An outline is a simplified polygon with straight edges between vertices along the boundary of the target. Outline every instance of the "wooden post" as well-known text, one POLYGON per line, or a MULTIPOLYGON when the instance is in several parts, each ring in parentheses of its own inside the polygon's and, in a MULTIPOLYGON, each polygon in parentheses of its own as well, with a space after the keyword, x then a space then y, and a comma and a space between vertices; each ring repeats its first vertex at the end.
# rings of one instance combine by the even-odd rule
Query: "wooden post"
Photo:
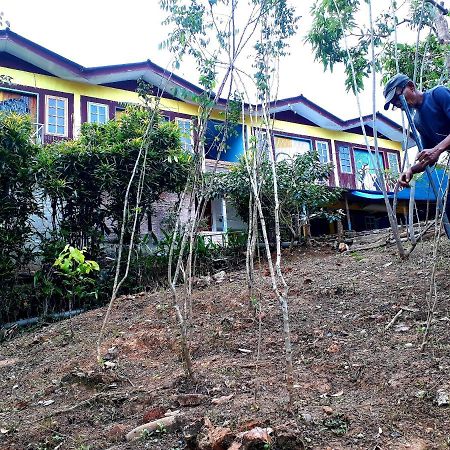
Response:
POLYGON ((348 201, 347 194, 345 193, 344 195, 346 211, 346 215, 347 221, 348 231, 351 231, 352 229, 352 227, 350 213, 348 201))
POLYGON ((337 222, 337 227, 338 243, 340 243, 344 242, 344 229, 343 224, 341 219, 340 218, 337 222))

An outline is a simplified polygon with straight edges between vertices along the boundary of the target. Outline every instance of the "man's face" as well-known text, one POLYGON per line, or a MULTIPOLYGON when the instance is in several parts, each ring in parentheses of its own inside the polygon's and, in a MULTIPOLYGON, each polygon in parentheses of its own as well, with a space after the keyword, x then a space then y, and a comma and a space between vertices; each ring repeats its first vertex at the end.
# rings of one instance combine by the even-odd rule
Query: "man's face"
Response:
POLYGON ((400 96, 403 94, 408 105, 412 107, 416 106, 415 105, 416 99, 414 87, 409 83, 402 87, 398 87, 397 86, 395 95, 391 101, 391 103, 394 107, 398 108, 402 108, 402 105, 400 100, 400 96))

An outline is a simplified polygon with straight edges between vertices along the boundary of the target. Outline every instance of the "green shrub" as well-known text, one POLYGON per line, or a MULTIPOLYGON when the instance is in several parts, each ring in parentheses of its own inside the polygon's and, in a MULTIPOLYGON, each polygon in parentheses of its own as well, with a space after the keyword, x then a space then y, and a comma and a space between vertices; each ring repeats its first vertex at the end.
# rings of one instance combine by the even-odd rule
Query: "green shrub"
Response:
POLYGON ((0 320, 5 320, 12 316, 16 301, 23 301, 27 291, 26 275, 21 273, 33 259, 34 253, 34 248, 30 239, 33 231, 32 226, 32 215, 38 212, 37 202, 34 196, 35 182, 34 171, 37 148, 32 141, 32 125, 29 117, 15 114, 0 113, 0 259, 0 284, 1 288, 0 299, 0 320))
MULTIPOLYGON (((140 107, 131 107, 117 120, 101 124, 83 123, 80 137, 73 141, 61 142, 42 148, 39 157, 39 182, 43 189, 44 194, 50 198, 54 216, 58 222, 55 226, 67 236, 67 240, 71 245, 81 248, 86 247, 93 258, 100 258, 101 248, 106 235, 119 236, 122 223, 124 196, 141 146, 147 147, 144 187, 139 213, 139 225, 151 212, 152 205, 159 197, 162 192, 177 192, 184 188, 191 156, 181 151, 179 130, 176 124, 164 122, 156 112, 140 107), (152 119, 152 126, 147 134, 147 129, 152 119)), ((139 176, 136 176, 130 192, 130 207, 128 211, 126 227, 128 237, 131 232, 134 213, 133 206, 135 201, 139 176)), ((141 163, 138 170, 144 170, 141 163)))

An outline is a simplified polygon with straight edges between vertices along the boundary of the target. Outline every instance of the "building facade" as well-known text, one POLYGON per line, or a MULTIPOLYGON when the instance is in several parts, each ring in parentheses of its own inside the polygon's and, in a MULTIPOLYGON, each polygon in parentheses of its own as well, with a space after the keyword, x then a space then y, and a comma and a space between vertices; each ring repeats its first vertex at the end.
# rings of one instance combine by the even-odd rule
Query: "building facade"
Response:
MULTIPOLYGON (((13 111, 31 115, 35 128, 36 139, 45 144, 76 137, 83 122, 103 123, 118 117, 127 105, 141 102, 136 92, 138 80, 142 79, 154 86, 156 94, 161 96, 160 108, 166 120, 175 121, 182 130, 182 145, 187 151, 193 147, 193 121, 199 112, 195 98, 202 92, 200 88, 147 60, 143 62, 90 68, 79 65, 7 29, 0 31, 0 75, 10 77, 11 82, 0 85, 0 111, 13 111)), ((269 108, 274 121, 273 139, 277 160, 284 159, 309 151, 316 151, 321 161, 333 164, 334 169, 328 181, 330 187, 340 187, 345 189, 341 204, 333 205, 347 211, 347 226, 358 229, 383 227, 387 222, 375 174, 374 161, 367 150, 359 118, 345 121, 335 116, 302 95, 274 102, 269 108)), ((381 167, 395 178, 399 171, 402 156, 401 143, 403 136, 401 127, 380 113, 375 120, 378 132, 379 160, 381 167)), ((231 229, 241 229, 246 227, 232 207, 223 199, 214 199, 208 211, 210 233, 219 234, 231 229)), ((243 134, 247 139, 253 131, 245 124, 239 127, 227 143, 228 150, 219 157, 218 170, 225 170, 239 159, 243 151, 243 134)), ((217 156, 213 144, 221 118, 221 101, 213 114, 206 133, 206 171, 211 167, 217 156)), ((173 200, 168 193, 156 207, 152 224, 157 228, 153 230, 158 236, 161 216, 173 200)), ((371 116, 361 118, 372 149, 374 144, 374 124, 371 116)))

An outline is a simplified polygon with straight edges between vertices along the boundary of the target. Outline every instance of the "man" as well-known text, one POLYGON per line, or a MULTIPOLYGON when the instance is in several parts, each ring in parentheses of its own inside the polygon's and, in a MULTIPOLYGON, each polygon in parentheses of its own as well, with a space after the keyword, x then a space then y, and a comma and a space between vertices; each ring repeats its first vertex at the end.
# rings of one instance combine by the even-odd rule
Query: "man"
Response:
POLYGON ((424 171, 426 167, 434 165, 444 151, 450 150, 450 90, 443 86, 439 86, 424 92, 419 91, 411 80, 406 75, 398 73, 386 83, 384 90, 385 104, 383 109, 387 110, 391 104, 396 107, 401 108, 400 95, 403 94, 408 105, 416 110, 414 121, 417 129, 421 136, 424 150, 419 153, 413 166, 403 172, 400 176, 398 181, 401 187, 408 187, 413 175, 424 171))

